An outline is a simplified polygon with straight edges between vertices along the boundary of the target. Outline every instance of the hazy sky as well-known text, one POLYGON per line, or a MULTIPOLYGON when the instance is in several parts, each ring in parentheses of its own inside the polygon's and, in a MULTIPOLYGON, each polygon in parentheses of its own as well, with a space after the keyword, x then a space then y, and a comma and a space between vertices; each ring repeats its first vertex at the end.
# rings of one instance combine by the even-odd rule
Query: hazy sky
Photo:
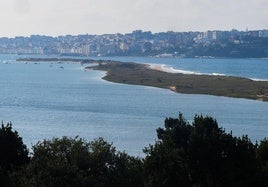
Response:
POLYGON ((218 30, 229 30, 233 29, 244 30, 247 28, 250 30, 259 29, 268 29, 268 0, 0 0, 0 37, 28 36, 32 34, 36 34, 56 36, 70 34, 93 34, 120 33, 128 33, 134 30, 141 29, 145 31, 151 30, 152 32, 171 31, 195 31, 218 30))

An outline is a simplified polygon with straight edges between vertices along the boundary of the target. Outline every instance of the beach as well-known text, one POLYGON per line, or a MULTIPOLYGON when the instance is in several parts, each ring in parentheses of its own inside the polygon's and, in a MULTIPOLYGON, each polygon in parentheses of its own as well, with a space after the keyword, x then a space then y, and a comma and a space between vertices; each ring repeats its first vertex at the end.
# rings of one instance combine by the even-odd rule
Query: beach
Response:
POLYGON ((268 101, 268 81, 254 81, 248 78, 229 76, 220 75, 216 74, 209 75, 203 74, 199 74, 194 72, 177 70, 170 67, 166 67, 165 65, 143 64, 134 63, 128 62, 122 62, 110 61, 105 64, 99 63, 99 66, 92 67, 92 69, 106 71, 107 75, 102 78, 104 79, 113 82, 128 84, 148 86, 163 88, 171 90, 178 93, 193 94, 203 94, 210 95, 231 97, 238 98, 243 98, 256 100, 263 101, 268 101))

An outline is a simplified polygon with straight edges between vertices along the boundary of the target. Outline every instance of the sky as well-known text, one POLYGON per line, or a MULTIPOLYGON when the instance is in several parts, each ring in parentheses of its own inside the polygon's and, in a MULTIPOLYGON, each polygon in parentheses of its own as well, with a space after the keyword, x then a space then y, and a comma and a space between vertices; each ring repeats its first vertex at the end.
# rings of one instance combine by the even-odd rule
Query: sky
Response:
POLYGON ((255 30, 268 29, 268 0, 0 0, 0 37, 28 36, 36 34, 43 35, 55 36, 71 34, 71 35, 86 34, 96 34, 129 33, 135 30, 152 31, 153 33, 160 32, 173 31, 178 32, 216 30, 230 30, 234 29, 241 30, 255 30))

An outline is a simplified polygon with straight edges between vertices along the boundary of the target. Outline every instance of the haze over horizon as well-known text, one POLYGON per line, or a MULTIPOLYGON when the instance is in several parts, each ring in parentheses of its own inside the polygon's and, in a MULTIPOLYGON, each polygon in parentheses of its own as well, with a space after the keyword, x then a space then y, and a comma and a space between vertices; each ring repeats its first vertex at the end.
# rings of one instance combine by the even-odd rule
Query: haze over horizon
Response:
POLYGON ((227 0, 223 1, 215 0, 156 0, 149 1, 143 0, 109 0, 48 0, 44 1, 40 0, 13 0, 9 1, 0 1, 0 14, 1 28, 0 37, 28 36, 36 34, 54 36, 65 35, 69 34, 73 35, 82 34, 99 34, 128 33, 139 29, 147 31, 157 32, 176 31, 174 32, 195 31, 218 30, 230 30, 234 29, 243 30, 259 30, 268 28, 268 23, 267 19, 268 15, 268 0, 227 0))

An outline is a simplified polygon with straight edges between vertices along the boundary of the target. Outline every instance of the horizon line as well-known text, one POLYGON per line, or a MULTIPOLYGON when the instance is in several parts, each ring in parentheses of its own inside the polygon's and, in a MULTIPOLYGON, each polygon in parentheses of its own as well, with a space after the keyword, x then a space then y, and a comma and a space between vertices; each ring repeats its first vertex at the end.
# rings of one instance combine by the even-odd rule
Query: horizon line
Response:
POLYGON ((0 38, 3 38, 14 39, 18 37, 23 37, 25 38, 35 36, 42 36, 55 38, 59 37, 74 36, 82 36, 86 35, 95 36, 112 35, 121 34, 121 35, 132 34, 136 31, 147 32, 151 32, 152 34, 165 33, 173 32, 174 33, 184 33, 199 32, 201 33, 210 31, 213 32, 229 32, 233 31, 244 32, 250 32, 259 31, 268 30, 268 29, 263 28, 263 29, 241 30, 239 30, 234 28, 230 30, 223 30, 217 29, 201 31, 196 30, 184 31, 175 31, 171 30, 154 32, 149 30, 136 29, 131 32, 119 33, 121 32, 113 33, 93 34, 88 33, 74 34, 61 34, 57 35, 41 34, 32 34, 25 36, 27 35, 16 35, 11 37, 5 36, 0 36, 0 38))

